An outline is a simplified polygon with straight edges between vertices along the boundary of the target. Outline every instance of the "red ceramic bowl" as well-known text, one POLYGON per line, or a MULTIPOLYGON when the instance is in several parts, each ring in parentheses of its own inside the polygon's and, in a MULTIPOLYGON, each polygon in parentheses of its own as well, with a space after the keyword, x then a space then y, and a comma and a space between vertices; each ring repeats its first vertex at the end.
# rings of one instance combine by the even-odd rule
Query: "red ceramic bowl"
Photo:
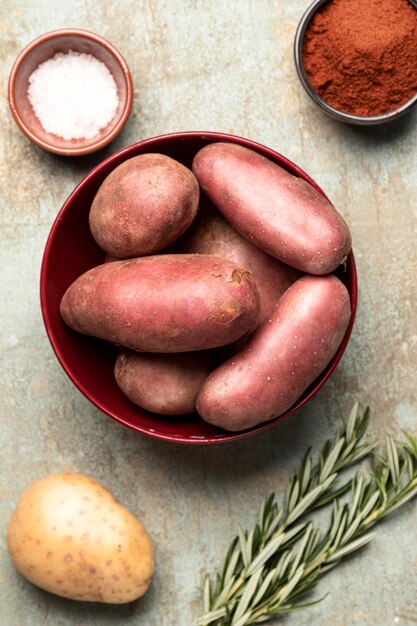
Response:
POLYGON ((205 422, 197 414, 178 417, 169 417, 149 413, 130 402, 120 390, 114 380, 113 369, 117 352, 115 347, 109 343, 77 333, 68 327, 61 318, 59 310, 60 301, 66 289, 83 272, 104 261, 104 253, 94 241, 88 226, 88 210, 94 196, 105 177, 118 165, 131 157, 148 152, 164 153, 190 167, 195 153, 207 144, 217 141, 227 141, 237 143, 256 151, 280 165, 293 174, 302 177, 323 193, 310 177, 287 158, 268 148, 252 141, 231 135, 213 132, 184 132, 165 135, 145 140, 125 148, 106 159, 91 171, 74 190, 61 209, 53 225, 46 244, 41 271, 41 307, 46 330, 58 360, 77 388, 101 411, 122 424, 152 437, 169 441, 199 444, 216 443, 240 439, 269 428, 293 414, 310 400, 330 377, 346 348, 354 322, 357 300, 357 278, 353 253, 349 254, 345 269, 341 268, 336 272, 350 293, 352 313, 349 326, 337 353, 327 367, 288 412, 268 422, 242 432, 226 432, 205 422))

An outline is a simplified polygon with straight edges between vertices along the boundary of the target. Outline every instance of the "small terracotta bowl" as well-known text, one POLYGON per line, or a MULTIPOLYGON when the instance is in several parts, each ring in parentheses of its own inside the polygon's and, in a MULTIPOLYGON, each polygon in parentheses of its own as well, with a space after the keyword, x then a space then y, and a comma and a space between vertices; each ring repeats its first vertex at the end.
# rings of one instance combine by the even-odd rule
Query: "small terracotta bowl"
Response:
MULTIPOLYGON (((294 44, 294 57, 297 73, 301 83, 309 97, 328 115, 336 120, 350 124, 362 126, 373 126, 389 122, 401 117, 412 110, 417 104, 417 93, 410 99, 395 109, 383 114, 371 116, 360 116, 351 114, 335 108, 328 104, 316 91, 309 81, 303 63, 303 56, 302 52, 305 33, 316 12, 323 8, 330 0, 314 0, 305 12, 300 21, 296 32, 294 44)), ((417 0, 410 0, 410 3, 417 9, 417 0)))
MULTIPOLYGON (((234 441, 268 429, 292 415, 309 401, 328 380, 341 358, 347 346, 355 318, 357 298, 357 277, 353 251, 349 254, 345 267, 340 266, 335 272, 347 287, 351 301, 351 318, 343 340, 331 362, 287 412, 270 421, 241 432, 227 432, 204 421, 196 414, 177 416, 169 416, 149 413, 130 402, 117 385, 114 376, 114 366, 118 351, 113 344, 78 333, 65 324, 60 314, 60 302, 65 291, 76 278, 89 269, 105 262, 105 254, 93 239, 88 223, 89 207, 103 180, 119 165, 132 157, 151 152, 164 154, 190 167, 195 154, 206 145, 218 141, 227 141, 239 144, 255 151, 276 163, 291 173, 308 181, 324 195, 316 183, 301 169, 284 156, 267 147, 248 139, 216 132, 191 132, 169 134, 144 140, 117 152, 100 163, 75 188, 56 217, 45 246, 40 277, 40 293, 43 318, 48 337, 59 362, 76 387, 101 411, 118 422, 148 436, 172 442, 195 444, 211 444, 234 441)), ((209 207, 208 198, 202 194, 200 207, 203 211, 209 207)))
POLYGON ((81 29, 60 29, 42 35, 27 45, 16 58, 10 74, 8 86, 8 95, 11 111, 18 126, 27 137, 37 145, 53 153, 68 156, 77 156, 87 154, 102 148, 115 138, 127 121, 131 110, 133 98, 133 84, 129 69, 124 59, 115 47, 99 35, 81 29), (44 130, 39 120, 35 115, 27 95, 29 78, 35 69, 42 63, 51 58, 58 52, 66 53, 70 50, 81 53, 90 54, 106 65, 113 77, 117 87, 119 100, 117 111, 109 124, 90 139, 73 139, 67 140, 44 130))

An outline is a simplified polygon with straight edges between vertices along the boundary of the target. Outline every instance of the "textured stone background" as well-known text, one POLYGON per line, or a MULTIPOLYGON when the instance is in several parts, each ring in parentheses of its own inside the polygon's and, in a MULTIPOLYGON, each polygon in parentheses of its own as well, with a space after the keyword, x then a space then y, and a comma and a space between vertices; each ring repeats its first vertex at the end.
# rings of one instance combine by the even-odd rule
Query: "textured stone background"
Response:
MULTIPOLYGON (((3 0, 0 6, 0 117, 1 121, 0 174, 1 247, 0 350, 1 367, 0 392, 0 623, 9 626, 128 625, 155 626, 192 625, 201 608, 198 589, 204 570, 216 570, 239 523, 245 528, 254 522, 263 497, 273 490, 281 493, 306 447, 320 444, 336 430, 338 417, 348 412, 355 399, 372 407, 371 435, 399 434, 403 427, 417 434, 416 214, 417 206, 417 111, 389 126, 371 129, 343 126, 323 116, 305 96, 293 69, 292 48, 296 26, 308 4, 307 0, 64 0, 3 0), (78 181, 104 156, 143 138, 178 130, 217 130, 245 136, 270 146, 296 162, 321 185, 351 226, 360 282, 359 310, 351 342, 334 376, 310 405, 284 424, 251 439, 216 447, 188 447, 150 440, 111 421, 88 403, 60 369, 44 332, 38 298, 39 269, 45 240, 57 211, 78 181), (124 607, 81 605, 46 594, 22 580, 10 565, 5 548, 5 527, 20 493, 34 478, 64 469, 88 473, 112 489, 118 498, 144 521, 156 544, 157 571, 151 591, 140 601, 124 607), (132 71, 135 89, 133 112, 122 134, 103 152, 80 160, 60 158, 41 151, 22 135, 11 118, 7 101, 7 80, 14 59, 23 46, 41 33, 60 27, 82 27, 103 35, 120 49, 132 71)), ((330 593, 324 601, 313 608, 275 622, 289 625, 376 626, 417 624, 417 503, 412 503, 381 526, 377 538, 362 554, 349 560, 320 583, 318 594, 330 593)))

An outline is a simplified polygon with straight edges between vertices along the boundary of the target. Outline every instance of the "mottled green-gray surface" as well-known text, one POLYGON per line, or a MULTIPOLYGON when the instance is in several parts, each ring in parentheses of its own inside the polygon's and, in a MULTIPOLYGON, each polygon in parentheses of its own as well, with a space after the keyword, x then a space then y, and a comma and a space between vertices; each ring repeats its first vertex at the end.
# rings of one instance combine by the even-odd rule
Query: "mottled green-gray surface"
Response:
MULTIPOLYGON (((346 127, 324 117, 306 97, 293 70, 292 47, 297 23, 307 6, 308 0, 114 0, 3 0, 0 6, 1 111, 0 174, 1 253, 0 344, 1 373, 0 386, 0 623, 5 626, 46 626, 91 625, 192 626, 201 609, 198 589, 204 570, 217 568, 237 527, 252 524, 261 501, 272 489, 281 492, 307 445, 318 445, 336 430, 337 417, 347 412, 356 398, 373 408, 371 435, 399 434, 403 427, 416 434, 417 426, 417 281, 416 227, 417 193, 417 112, 391 125, 375 129, 346 127), (311 404, 287 422, 254 438, 216 447, 185 447, 148 439, 118 425, 93 408, 72 385, 56 361, 42 326, 38 294, 39 269, 45 240, 57 211, 78 181, 103 157, 136 141, 162 133, 183 130, 218 130, 248 137, 280 151, 305 169, 324 189, 351 226, 359 274, 360 292, 358 315, 351 342, 334 376, 311 404), (157 571, 151 590, 141 601, 124 607, 82 605, 54 597, 37 589, 18 576, 8 560, 5 544, 5 529, 20 492, 36 477, 63 470, 83 471, 101 481, 145 523, 156 544, 157 571), (135 88, 133 112, 123 132, 104 152, 78 160, 55 157, 30 144, 13 122, 7 104, 7 80, 12 63, 22 47, 41 33, 61 27, 80 27, 102 34, 121 50, 132 71, 135 88)), ((273 623, 289 626, 384 626, 417 624, 417 503, 412 503, 381 526, 377 538, 361 555, 349 560, 320 583, 319 593, 330 592, 324 601, 313 608, 273 623)))

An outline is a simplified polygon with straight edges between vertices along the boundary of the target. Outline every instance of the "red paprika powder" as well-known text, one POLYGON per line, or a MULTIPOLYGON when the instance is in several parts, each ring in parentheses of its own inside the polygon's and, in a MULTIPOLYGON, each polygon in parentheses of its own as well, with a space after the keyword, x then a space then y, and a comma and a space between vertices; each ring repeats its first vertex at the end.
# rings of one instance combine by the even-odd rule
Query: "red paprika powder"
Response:
POLYGON ((318 94, 331 106, 344 112, 359 116, 379 115, 392 111, 415 95, 417 91, 417 9, 407 0, 329 0, 315 14, 305 32, 302 54, 304 67, 309 81, 318 94))

